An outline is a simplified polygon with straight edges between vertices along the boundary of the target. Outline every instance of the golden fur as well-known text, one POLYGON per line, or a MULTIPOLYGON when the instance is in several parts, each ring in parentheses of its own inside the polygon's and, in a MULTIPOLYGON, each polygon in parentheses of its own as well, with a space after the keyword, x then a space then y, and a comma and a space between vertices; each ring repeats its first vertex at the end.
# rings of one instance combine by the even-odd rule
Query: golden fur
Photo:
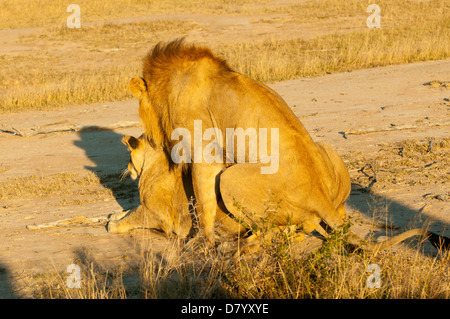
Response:
POLYGON ((137 139, 133 137, 124 136, 122 142, 127 145, 131 155, 131 159, 128 165, 128 171, 133 179, 139 178, 139 189, 141 205, 135 209, 128 212, 115 214, 109 217, 110 220, 107 226, 108 232, 115 233, 122 233, 137 228, 148 228, 160 230, 169 235, 175 234, 181 237, 185 237, 189 234, 192 224, 190 213, 190 207, 182 186, 181 179, 174 174, 168 174, 169 170, 169 164, 163 152, 156 152, 144 142, 143 138, 137 139))
MULTIPOLYGON (((122 141, 128 148, 130 155, 127 171, 134 180, 139 179, 139 189, 141 205, 137 208, 128 212, 114 214, 110 216, 107 228, 109 233, 122 233, 139 228, 146 228, 159 230, 169 235, 176 235, 180 237, 184 237, 193 232, 193 226, 192 219, 195 219, 195 200, 192 188, 192 182, 189 175, 178 170, 171 169, 163 149, 154 147, 142 136, 138 138, 131 136, 124 136, 122 141)), ((231 237, 247 231, 219 209, 216 217, 216 221, 219 227, 219 234, 223 237, 231 237)))
MULTIPOLYGON (((186 128, 193 133, 194 120, 202 120, 203 130, 213 127, 223 132, 228 128, 279 129, 279 169, 274 174, 261 174, 261 167, 266 166, 258 156, 256 163, 239 163, 228 168, 224 163, 212 163, 196 162, 189 164, 195 195, 198 202, 200 228, 210 243, 214 243, 214 230, 218 198, 222 198, 226 208, 231 215, 251 226, 261 218, 272 217, 277 226, 292 224, 303 226, 303 230, 310 234, 313 230, 332 229, 344 224, 345 214, 344 203, 350 192, 350 182, 347 170, 339 155, 328 145, 315 143, 302 124, 281 97, 267 86, 232 70, 223 59, 218 58, 207 48, 186 44, 182 39, 166 44, 159 44, 143 59, 143 74, 141 78, 134 78, 130 83, 130 90, 140 100, 139 113, 150 143, 165 150, 168 155, 172 147, 171 134, 175 128, 186 128), (269 193, 272 203, 279 203, 279 207, 274 211, 267 209, 266 201, 269 193)), ((354 236, 354 240, 361 240, 354 236)))
MULTIPOLYGON (((195 213, 195 199, 192 188, 192 181, 189 175, 170 168, 163 149, 151 146, 147 139, 142 136, 138 139, 131 136, 124 136, 122 142, 127 145, 130 152, 130 160, 126 171, 134 179, 140 179, 139 186, 141 205, 137 208, 128 212, 114 214, 110 216, 107 228, 109 233, 122 233, 139 228, 148 228, 162 231, 169 236, 174 235, 185 237, 189 234, 193 234, 193 226, 192 219, 195 213)), ((237 238, 241 241, 237 253, 250 253, 258 250, 261 243, 260 239, 269 240, 275 233, 277 229, 270 229, 271 233, 262 235, 256 232, 247 237, 248 229, 239 224, 236 220, 229 217, 222 201, 219 200, 217 209, 216 222, 217 235, 222 239, 237 238)), ((344 164, 332 147, 324 143, 316 143, 329 167, 333 171, 334 179, 333 190, 338 193, 336 197, 345 195, 348 184, 348 174, 344 164)), ((369 244, 367 248, 374 250, 386 249, 401 241, 415 235, 429 237, 435 246, 442 244, 448 246, 448 240, 432 233, 421 229, 414 229, 392 238, 380 244, 369 244)), ((300 233, 295 239, 303 239, 300 233)), ((338 213, 345 213, 345 211, 338 209, 338 213)), ((236 247, 232 246, 231 251, 236 251, 236 247)))

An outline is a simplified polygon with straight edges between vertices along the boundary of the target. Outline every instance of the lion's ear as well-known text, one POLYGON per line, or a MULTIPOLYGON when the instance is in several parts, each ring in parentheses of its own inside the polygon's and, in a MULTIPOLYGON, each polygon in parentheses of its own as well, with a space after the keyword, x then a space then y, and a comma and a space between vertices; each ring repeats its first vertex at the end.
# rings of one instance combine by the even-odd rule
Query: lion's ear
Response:
POLYGON ((132 79, 129 84, 129 89, 134 96, 139 99, 143 94, 146 89, 146 85, 144 79, 140 77, 136 77, 132 79))
POLYGON ((132 136, 127 136, 126 134, 122 139, 122 143, 126 145, 130 151, 134 149, 138 148, 139 144, 140 144, 140 140, 132 136))

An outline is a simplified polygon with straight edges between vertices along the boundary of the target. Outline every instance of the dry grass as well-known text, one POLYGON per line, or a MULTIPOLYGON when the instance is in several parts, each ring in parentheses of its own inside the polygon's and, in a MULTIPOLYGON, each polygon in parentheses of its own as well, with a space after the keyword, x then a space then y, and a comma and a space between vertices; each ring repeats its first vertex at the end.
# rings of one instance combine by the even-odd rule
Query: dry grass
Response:
MULTIPOLYGON (((364 5, 358 1, 343 1, 333 0, 278 5, 244 3, 239 12, 280 13, 280 20, 262 20, 263 23, 280 23, 285 28, 291 24, 292 29, 313 25, 328 31, 323 35, 309 39, 277 40, 257 40, 253 37, 240 42, 226 43, 205 43, 221 56, 225 57, 236 70, 262 81, 269 82, 396 64, 445 59, 450 56, 450 21, 447 14, 450 5, 445 1, 422 2, 416 1, 381 2, 382 12, 382 29, 368 29, 365 25, 366 16, 364 5)), ((147 50, 160 40, 167 41, 196 31, 216 32, 219 39, 222 31, 212 30, 192 22, 176 20, 168 20, 127 23, 112 22, 105 24, 83 26, 79 29, 69 29, 64 26, 64 21, 56 23, 50 12, 55 12, 57 4, 50 2, 51 7, 46 18, 51 20, 44 29, 20 39, 21 44, 36 43, 53 50, 30 51, 16 56, 4 55, 0 57, 3 67, 0 73, 0 111, 14 112, 62 107, 80 104, 122 100, 132 98, 127 91, 127 84, 132 77, 140 74, 140 60, 147 50)), ((133 7, 137 12, 148 5, 131 1, 120 1, 111 8, 106 5, 103 9, 104 16, 126 16, 133 7)), ((194 8, 199 3, 163 1, 151 4, 163 10, 177 12, 185 7, 194 8)), ((238 5, 232 1, 216 1, 205 6, 204 13, 218 12, 227 13, 238 5)), ((101 7, 96 0, 79 6, 91 6, 98 11, 101 7)), ((21 23, 31 26, 33 22, 24 17, 21 23)), ((87 21, 96 21, 93 14, 86 17, 87 21)), ((48 4, 38 2, 44 9, 48 4)), ((21 10, 22 15, 29 11, 21 10)))
MULTIPOLYGON (((113 2, 106 2, 98 0, 91 1, 87 0, 78 0, 74 2, 80 6, 83 22, 91 22, 158 14, 183 14, 194 11, 197 13, 208 14, 239 13, 243 11, 248 12, 247 6, 251 12, 255 2, 250 0, 179 0, 175 1, 157 0, 117 0, 113 2)), ((5 0, 0 1, 0 29, 39 27, 64 24, 69 14, 65 12, 69 3, 63 3, 59 1, 40 1, 20 0, 12 2, 5 0)), ((259 5, 269 1, 258 1, 259 5)), ((270 7, 276 8, 276 5, 270 7)))
POLYGON ((20 39, 22 43, 34 42, 38 39, 43 39, 56 46, 81 43, 84 49, 80 51, 76 48, 72 54, 70 48, 62 52, 40 52, 32 56, 27 55, 13 56, 4 55, 0 57, 5 66, 0 73, 0 111, 21 111, 33 109, 59 108, 64 106, 122 100, 131 98, 128 88, 129 79, 140 72, 140 58, 129 59, 128 54, 123 48, 132 50, 143 43, 151 43, 156 44, 156 39, 177 37, 182 35, 194 25, 188 22, 160 20, 151 22, 128 24, 107 24, 100 26, 85 27, 80 29, 69 29, 65 27, 56 27, 40 32, 34 33, 20 39), (80 58, 86 60, 85 64, 79 65, 80 58))
MULTIPOLYGON (((281 19, 288 23, 322 22, 335 18, 343 18, 368 17, 365 11, 370 1, 346 0, 330 0, 296 1, 287 2, 282 1, 226 0, 143 0, 119 0, 111 2, 79 0, 75 2, 80 6, 83 22, 90 22, 114 20, 125 18, 153 15, 176 14, 184 14, 188 13, 212 15, 230 14, 235 15, 276 14, 280 15, 289 14, 290 18, 279 17, 264 19, 258 21, 272 22, 281 19)), ((0 3, 1 8, 0 17, 0 29, 7 29, 55 26, 65 24, 68 15, 66 11, 67 5, 56 1, 41 1, 19 0, 13 3, 3 0, 0 3)), ((380 0, 376 2, 382 9, 383 25, 411 23, 418 24, 428 20, 428 16, 442 15, 449 8, 445 1, 424 1, 408 0, 396 1, 380 0)), ((365 18, 360 21, 360 25, 365 24, 365 18)))
POLYGON ((55 199, 54 205, 58 206, 73 205, 82 205, 88 203, 100 201, 107 199, 128 198, 131 202, 138 193, 136 184, 130 178, 119 182, 119 178, 120 172, 113 174, 100 177, 97 174, 89 172, 83 176, 73 173, 60 173, 48 176, 43 176, 35 175, 23 177, 8 178, 0 182, 0 200, 19 200, 55 199))
POLYGON ((31 110, 55 109, 74 105, 98 103, 106 101, 114 101, 127 99, 131 97, 127 89, 127 83, 123 80, 130 77, 130 74, 137 72, 138 68, 131 66, 117 66, 106 69, 97 69, 90 72, 83 70, 76 70, 69 75, 60 73, 43 75, 40 79, 44 82, 40 85, 22 87, 19 85, 8 90, 4 95, 0 96, 0 111, 17 112, 31 110))
POLYGON ((36 41, 39 39, 46 39, 47 41, 77 43, 82 43, 88 49, 95 51, 101 51, 102 48, 130 48, 139 47, 140 45, 155 42, 154 38, 159 38, 168 33, 171 38, 175 34, 182 35, 195 28, 197 24, 191 21, 174 20, 160 19, 160 20, 130 23, 107 23, 96 25, 85 26, 79 29, 72 29, 68 28, 64 25, 50 28, 27 35, 20 38, 20 43, 26 43, 36 41))
POLYGON ((0 183, 0 199, 5 200, 7 199, 22 198, 26 197, 31 198, 42 196, 65 195, 72 194, 75 186, 78 185, 84 188, 95 183, 95 178, 91 177, 80 178, 77 174, 65 173, 61 173, 51 176, 36 176, 38 175, 23 177, 9 178, 0 183))
POLYGON ((234 275, 233 280, 239 297, 250 298, 357 298, 390 298, 425 298, 448 297, 450 292, 449 279, 450 269, 446 263, 449 256, 445 254, 437 258, 424 257, 420 252, 412 253, 405 250, 400 250, 374 255, 370 253, 358 251, 350 252, 346 249, 345 228, 339 230, 325 242, 323 246, 305 259, 298 257, 289 245, 278 245, 278 251, 283 251, 283 253, 265 255, 262 259, 254 259, 243 264, 234 275), (367 270, 370 264, 377 264, 381 269, 381 288, 368 288, 367 281, 370 274, 367 270), (428 272, 429 268, 434 269, 440 269, 432 275, 428 272))
POLYGON ((448 81, 433 80, 433 81, 428 82, 423 85, 425 85, 433 87, 437 87, 450 88, 450 82, 448 81))
POLYGON ((347 34, 335 34, 319 37, 308 41, 304 40, 275 40, 258 43, 249 43, 231 44, 218 48, 218 52, 227 58, 235 69, 256 79, 267 82, 279 81, 289 79, 317 76, 321 75, 396 64, 400 64, 431 60, 447 59, 450 55, 450 42, 443 39, 450 40, 450 20, 441 20, 441 27, 424 29, 420 27, 408 28, 403 30, 393 29, 369 30, 359 31, 347 34), (435 32, 433 37, 428 37, 431 29, 435 32), (426 43, 422 42, 427 38, 426 43))
POLYGON ((67 288, 66 281, 68 274, 62 273, 36 277, 32 291, 35 298, 193 298, 269 298, 273 299, 300 298, 314 299, 345 298, 395 299, 400 298, 450 298, 450 273, 449 254, 441 252, 434 257, 422 255, 420 243, 412 249, 401 248, 375 255, 361 251, 349 251, 346 242, 347 227, 343 227, 327 240, 322 247, 308 255, 298 253, 298 244, 293 243, 289 237, 279 236, 269 245, 265 245, 259 253, 236 261, 207 251, 199 238, 193 239, 186 248, 174 242, 163 257, 150 251, 143 252, 138 265, 123 266, 109 270, 102 267, 89 258, 75 261, 82 268, 81 277, 81 288, 71 289, 67 288), (380 288, 372 288, 367 285, 367 281, 372 272, 366 271, 371 263, 380 266, 380 288))

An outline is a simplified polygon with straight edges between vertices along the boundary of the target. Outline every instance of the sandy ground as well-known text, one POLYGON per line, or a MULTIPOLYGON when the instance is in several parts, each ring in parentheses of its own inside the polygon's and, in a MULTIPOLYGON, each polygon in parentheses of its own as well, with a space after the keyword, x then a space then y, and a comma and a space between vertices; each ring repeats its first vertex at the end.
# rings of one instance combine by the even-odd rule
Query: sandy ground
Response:
MULTIPOLYGON (((89 186, 94 190, 92 195, 71 184, 61 194, 49 192, 0 198, 0 297, 21 296, 21 291, 34 274, 66 270, 67 266, 88 255, 99 264, 109 267, 122 264, 130 265, 141 256, 143 250, 162 251, 171 242, 158 234, 150 231, 118 235, 107 234, 104 225, 53 227, 40 230, 27 230, 26 225, 35 225, 78 216, 97 217, 135 207, 139 204, 135 186, 131 181, 122 182, 130 190, 124 194, 112 186, 120 181, 115 177, 127 165, 129 154, 120 141, 124 134, 138 136, 142 133, 137 112, 138 101, 129 101, 79 106, 63 110, 0 114, 0 183, 13 184, 13 178, 35 178, 42 182, 59 174, 73 177, 75 185, 80 178, 98 177, 99 182, 89 186)), ((426 143, 426 139, 433 138, 438 141, 450 136, 450 92, 447 88, 423 85, 435 79, 449 80, 450 64, 449 60, 370 69, 319 77, 286 81, 269 85, 283 97, 316 141, 326 141, 335 147, 348 163, 358 158, 363 164, 350 166, 351 180, 369 184, 368 179, 358 170, 366 163, 382 161, 384 156, 392 160, 396 154, 384 154, 386 148, 404 140, 413 139, 426 143)), ((450 212, 448 203, 449 171, 448 158, 434 170, 434 161, 425 159, 430 166, 422 166, 433 171, 434 181, 414 184, 383 180, 375 184, 370 193, 363 192, 356 183, 347 204, 349 214, 363 220, 365 224, 354 226, 362 235, 367 235, 371 227, 366 223, 373 219, 373 206, 382 207, 389 222, 399 233, 414 223, 429 222, 432 230, 449 236, 450 212)), ((246 28, 245 18, 242 24, 237 24, 234 28, 246 28)), ((378 177, 388 173, 381 171, 378 177)))

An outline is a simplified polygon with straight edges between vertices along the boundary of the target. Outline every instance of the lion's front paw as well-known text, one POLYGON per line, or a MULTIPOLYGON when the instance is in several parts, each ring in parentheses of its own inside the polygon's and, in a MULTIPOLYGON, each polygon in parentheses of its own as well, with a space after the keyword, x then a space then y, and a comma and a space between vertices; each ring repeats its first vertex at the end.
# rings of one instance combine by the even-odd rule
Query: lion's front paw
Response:
POLYGON ((121 233, 120 227, 120 223, 119 222, 114 220, 110 220, 107 224, 106 228, 107 228, 108 233, 121 233))
POLYGON ((122 212, 117 213, 113 213, 109 215, 108 216, 108 220, 111 221, 116 221, 121 219, 127 215, 129 211, 124 211, 122 212))

